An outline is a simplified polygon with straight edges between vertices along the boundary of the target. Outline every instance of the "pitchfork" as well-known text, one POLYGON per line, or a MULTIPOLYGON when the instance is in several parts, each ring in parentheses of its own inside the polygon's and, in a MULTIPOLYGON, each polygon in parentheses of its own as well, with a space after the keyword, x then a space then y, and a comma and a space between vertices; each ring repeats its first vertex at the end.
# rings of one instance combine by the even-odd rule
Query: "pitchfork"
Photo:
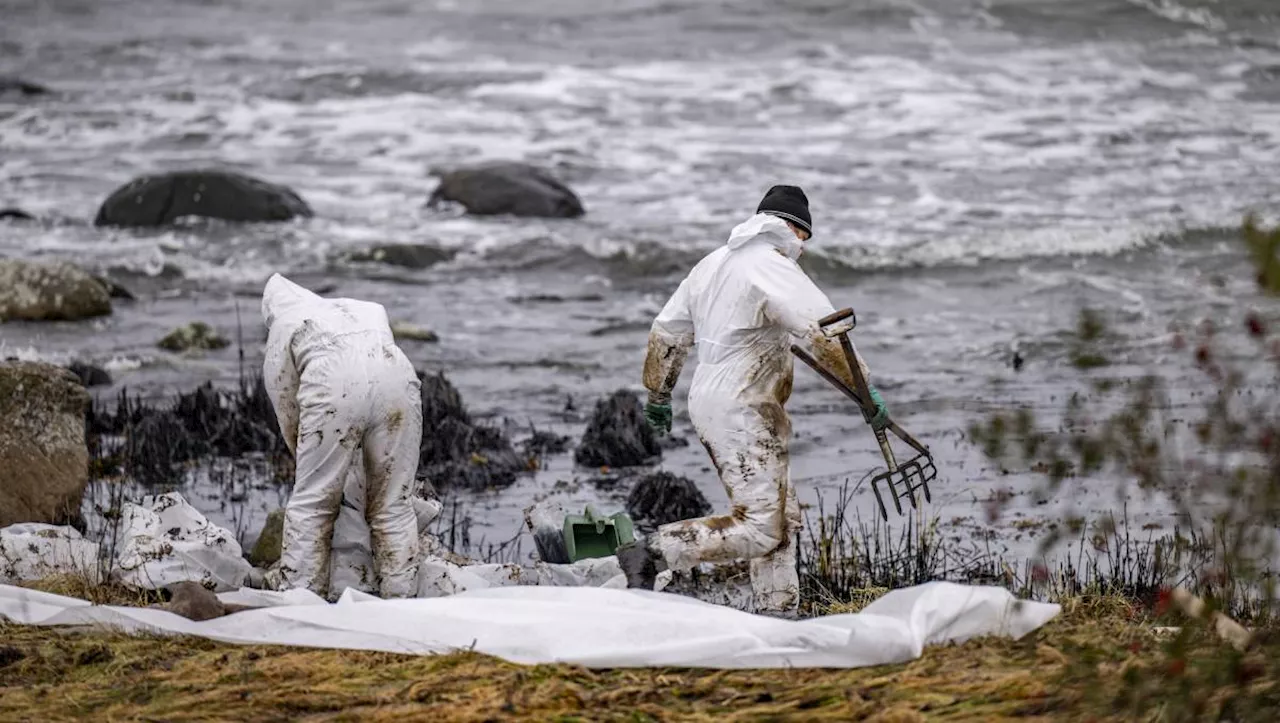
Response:
MULTIPOLYGON (((871 484, 883 519, 888 520, 888 513, 880 488, 881 483, 885 483, 898 515, 903 515, 902 499, 906 498, 912 507, 918 509, 916 490, 922 491, 926 501, 932 502, 928 483, 936 479, 937 471, 928 448, 891 420, 886 428, 917 452, 917 456, 902 464, 897 463, 885 430, 874 430, 875 436, 889 470, 871 478, 871 484)), ((870 401, 867 382, 862 373, 848 335, 856 326, 856 317, 852 308, 845 308, 819 320, 819 326, 825 337, 838 339, 852 373, 855 388, 851 388, 799 346, 792 344, 791 351, 816 372, 857 404, 869 424, 876 411, 870 401)))

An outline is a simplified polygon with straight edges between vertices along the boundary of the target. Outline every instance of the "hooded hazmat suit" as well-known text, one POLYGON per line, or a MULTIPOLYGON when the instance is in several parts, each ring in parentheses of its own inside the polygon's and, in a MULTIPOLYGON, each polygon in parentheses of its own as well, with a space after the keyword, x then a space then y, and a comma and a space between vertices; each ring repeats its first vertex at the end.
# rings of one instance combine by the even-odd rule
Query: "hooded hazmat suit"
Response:
POLYGON ((269 331, 264 364, 264 381, 286 442, 296 458, 295 486, 285 509, 280 571, 287 586, 306 588, 324 597, 330 593, 330 560, 335 528, 348 479, 362 486, 364 515, 368 523, 376 587, 383 598, 412 596, 415 592, 418 556, 418 525, 411 499, 420 448, 422 424, 420 383, 412 366, 395 343, 384 307, 374 303, 349 299, 324 299, 275 273, 264 288, 262 312, 269 331))
MULTIPOLYGON (((733 229, 727 244, 702 259, 683 281, 652 324, 642 379, 654 404, 668 404, 690 347, 696 346, 698 361, 688 399, 689 415, 733 504, 731 514, 683 521, 661 526, 650 544, 672 570, 685 571, 703 562, 721 563, 748 558, 756 610, 783 613, 794 610, 800 601, 794 533, 800 526, 800 512, 789 474, 790 419, 784 409, 792 390, 793 362, 790 346, 795 340, 852 387, 852 374, 838 343, 821 335, 817 321, 835 310, 829 301, 797 264, 804 245, 783 219, 759 213, 733 229)), ((858 355, 864 376, 869 373, 858 355)))

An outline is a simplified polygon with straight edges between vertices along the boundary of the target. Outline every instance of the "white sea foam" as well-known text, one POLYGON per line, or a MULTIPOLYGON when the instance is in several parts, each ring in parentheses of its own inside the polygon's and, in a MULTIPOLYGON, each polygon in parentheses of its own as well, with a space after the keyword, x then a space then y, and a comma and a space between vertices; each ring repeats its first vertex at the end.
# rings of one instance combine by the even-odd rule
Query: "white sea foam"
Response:
MULTIPOLYGON (((1246 79, 1258 61, 1202 48, 1204 63, 1164 63, 1151 47, 1121 42, 1032 43, 943 7, 920 7, 913 37, 952 34, 954 42, 858 50, 858 44, 829 42, 806 54, 777 50, 638 61, 627 57, 566 64, 539 52, 500 58, 471 51, 465 42, 436 31, 398 49, 400 66, 347 38, 316 38, 303 48, 254 32, 232 45, 139 46, 160 72, 125 74, 106 88, 0 110, 0 140, 14 159, 0 193, 87 219, 110 188, 143 171, 216 164, 247 170, 298 189, 325 220, 283 237, 275 256, 185 250, 218 266, 313 263, 315 248, 335 249, 429 231, 444 245, 493 248, 527 243, 531 223, 452 220, 420 208, 435 184, 427 169, 508 158, 554 166, 567 175, 603 232, 552 231, 558 242, 589 245, 593 236, 617 237, 667 224, 673 245, 716 243, 717 237, 683 240, 693 226, 728 229, 770 183, 788 181, 807 187, 823 247, 833 254, 911 264, 1118 251, 1133 247, 1170 222, 1226 225, 1275 196, 1265 181, 1280 161, 1280 110, 1247 96, 1246 79), (280 83, 312 83, 345 76, 388 80, 386 89, 297 99, 270 90, 280 83), (411 92, 414 72, 439 91, 411 92)), ((1168 0, 1129 0, 1164 16, 1213 31, 1216 17, 1168 0)), ((95 234, 55 232, 41 243, 49 250, 69 254, 95 234)))

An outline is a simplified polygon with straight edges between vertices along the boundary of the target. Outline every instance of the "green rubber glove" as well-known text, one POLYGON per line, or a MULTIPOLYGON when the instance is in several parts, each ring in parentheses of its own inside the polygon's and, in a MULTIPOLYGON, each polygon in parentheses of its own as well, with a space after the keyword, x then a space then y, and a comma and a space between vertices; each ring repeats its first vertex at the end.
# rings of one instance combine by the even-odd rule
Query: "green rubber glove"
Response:
POLYGON ((663 436, 671 432, 673 415, 671 404, 663 404, 647 403, 644 409, 644 415, 647 422, 657 436, 663 436))
POLYGON ((890 425, 890 419, 889 412, 886 404, 876 388, 869 385, 868 391, 871 402, 874 407, 875 413, 867 418, 867 420, 875 431, 883 431, 890 425))

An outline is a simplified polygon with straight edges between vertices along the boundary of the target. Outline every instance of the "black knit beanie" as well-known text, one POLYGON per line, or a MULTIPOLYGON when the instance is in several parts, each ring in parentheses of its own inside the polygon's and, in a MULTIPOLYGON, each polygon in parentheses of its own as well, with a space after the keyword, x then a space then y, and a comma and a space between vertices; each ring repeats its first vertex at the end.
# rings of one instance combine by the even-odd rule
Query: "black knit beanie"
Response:
POLYGON ((793 223, 812 235, 812 225, 807 198, 802 189, 796 186, 776 185, 769 189, 760 203, 757 212, 773 215, 793 223))

